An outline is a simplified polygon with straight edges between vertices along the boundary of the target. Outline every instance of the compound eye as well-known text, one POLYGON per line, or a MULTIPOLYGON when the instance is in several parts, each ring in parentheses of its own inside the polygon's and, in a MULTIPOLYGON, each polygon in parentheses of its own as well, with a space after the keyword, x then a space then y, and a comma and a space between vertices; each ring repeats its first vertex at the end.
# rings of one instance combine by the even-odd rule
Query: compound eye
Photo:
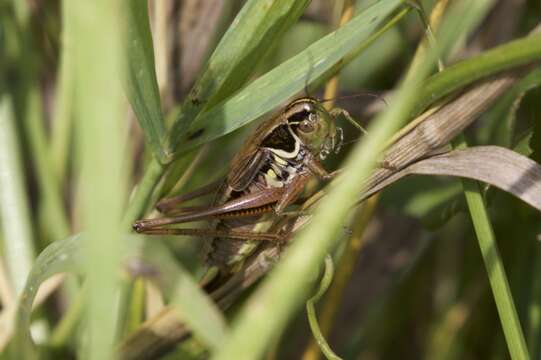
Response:
POLYGON ((311 132, 314 130, 314 126, 312 122, 309 120, 304 120, 299 124, 299 128, 302 132, 307 133, 311 132))

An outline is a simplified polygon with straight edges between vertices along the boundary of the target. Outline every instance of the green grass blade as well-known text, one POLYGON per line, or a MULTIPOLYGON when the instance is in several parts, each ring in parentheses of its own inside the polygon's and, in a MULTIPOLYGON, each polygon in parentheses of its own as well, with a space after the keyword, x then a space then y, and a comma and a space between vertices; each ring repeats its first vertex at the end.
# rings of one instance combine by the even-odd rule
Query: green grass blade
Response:
POLYGON ((202 110, 206 109, 223 100, 239 89, 248 79, 256 67, 289 27, 298 19, 310 1, 304 0, 299 1, 291 0, 248 0, 241 10, 211 56, 206 66, 183 106, 182 111, 172 128, 169 140, 169 148, 171 152, 177 147, 179 135, 184 133, 197 114, 202 110))
POLYGON ((32 161, 36 171, 39 186, 41 201, 39 212, 39 218, 41 227, 46 230, 46 237, 49 241, 66 237, 70 231, 67 215, 64 206, 59 180, 53 171, 49 170, 53 168, 47 141, 39 88, 37 83, 31 83, 27 90, 26 108, 24 114, 24 120, 25 130, 30 146, 32 161))
MULTIPOLYGON (((528 341, 529 351, 533 359, 539 358, 541 350, 541 297, 538 295, 541 294, 541 282, 539 279, 535 279, 532 288, 532 299, 528 307, 528 341)), ((533 270, 534 275, 541 272, 541 249, 537 248, 535 254, 535 266, 533 270)))
POLYGON ((141 216, 147 207, 151 198, 152 194, 158 183, 166 168, 165 166, 159 163, 157 159, 151 159, 147 167, 144 175, 136 189, 123 219, 123 228, 127 230, 131 230, 133 222, 141 216))
POLYGON ((315 305, 325 293, 327 291, 333 280, 334 272, 334 266, 332 257, 328 254, 325 259, 325 269, 317 291, 312 297, 308 299, 305 305, 309 324, 313 335, 321 351, 328 360, 341 360, 341 358, 333 351, 325 338, 324 334, 323 334, 318 321, 315 305))
POLYGON ((316 79, 373 34, 385 22, 386 18, 403 3, 399 0, 388 0, 379 2, 354 18, 344 26, 326 36, 310 46, 306 50, 275 68, 251 83, 230 99, 201 114, 192 125, 189 132, 177 137, 179 144, 178 152, 182 153, 196 146, 231 132, 274 109, 290 97, 302 90, 307 84, 316 79), (195 134, 200 133, 202 129, 202 134, 194 139, 189 140, 195 134))
POLYGON ((3 247, 3 255, 7 264, 12 283, 16 294, 20 294, 31 268, 35 253, 27 193, 24 187, 25 181, 22 167, 20 150, 15 127, 15 118, 10 96, 4 94, 0 99, 0 218, 2 223, 3 247))
POLYGON ((166 161, 162 146, 165 138, 165 128, 161 105, 159 89, 156 77, 153 45, 150 27, 147 1, 127 1, 127 20, 128 26, 126 43, 127 47, 126 52, 128 69, 124 89, 145 136, 147 142, 155 157, 161 161, 166 161))
MULTIPOLYGON (((509 351, 512 359, 529 359, 528 351, 512 295, 499 251, 496 242, 494 233, 485 204, 480 186, 478 182, 466 179, 461 179, 466 200, 477 237, 493 294, 502 327, 509 351)), ((462 136, 459 148, 465 148, 466 144, 462 136)))
POLYGON ((144 321, 145 305, 145 279, 142 277, 138 277, 129 282, 129 290, 125 292, 127 297, 126 316, 125 325, 123 326, 125 334, 129 334, 136 330, 144 321))
POLYGON ((83 254, 81 250, 81 235, 76 235, 65 239, 56 241, 43 250, 37 258, 25 284, 23 293, 19 301, 16 314, 16 332, 10 350, 19 357, 24 358, 31 358, 34 347, 30 339, 30 323, 32 311, 32 305, 38 290, 41 284, 52 275, 62 272, 76 272, 80 268, 80 264, 83 259, 83 254))
POLYGON ((457 63, 434 75, 428 79, 425 86, 421 89, 420 100, 416 108, 416 113, 421 111, 431 104, 454 91, 487 76, 522 65, 541 60, 541 33, 536 33, 526 37, 509 42, 484 52, 479 55, 457 63))
POLYGON ((88 293, 86 309, 86 330, 89 338, 82 352, 87 359, 109 359, 113 357, 113 346, 117 317, 115 304, 117 300, 120 271, 121 256, 126 250, 121 227, 121 217, 126 196, 127 178, 123 152, 126 148, 125 123, 126 113, 123 108, 123 97, 119 74, 124 73, 122 33, 118 28, 126 11, 125 2, 115 2, 101 0, 89 2, 69 2, 66 16, 73 16, 75 24, 73 33, 77 92, 75 119, 78 161, 79 199, 78 209, 81 215, 81 224, 84 229, 83 240, 85 247, 84 269, 88 293))
MULTIPOLYGON (((68 165, 70 145, 71 144, 73 123, 74 78, 73 47, 71 18, 63 16, 62 21, 61 40, 63 45, 61 49, 59 69, 57 77, 57 92, 55 102, 55 106, 51 128, 50 152, 52 161, 56 175, 60 182, 64 181, 68 165)), ((62 13, 65 13, 66 2, 62 2, 62 13)))
POLYGON ((518 317, 501 258, 498 251, 495 238, 485 205, 480 190, 479 184, 474 181, 467 180, 463 180, 464 191, 481 250, 483 258, 488 274, 494 298, 510 354, 512 359, 528 359, 529 357, 526 345, 518 317))

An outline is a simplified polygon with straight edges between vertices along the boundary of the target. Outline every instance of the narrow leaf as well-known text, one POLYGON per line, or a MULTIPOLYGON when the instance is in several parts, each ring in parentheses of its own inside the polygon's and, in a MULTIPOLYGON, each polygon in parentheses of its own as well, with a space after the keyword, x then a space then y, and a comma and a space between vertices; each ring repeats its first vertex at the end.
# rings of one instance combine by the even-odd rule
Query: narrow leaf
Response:
MULTIPOLYGON (((490 220, 485 202, 483 198, 481 186, 478 182, 467 179, 462 179, 464 193, 479 245, 497 309, 507 345, 509 351, 512 359, 516 360, 521 359, 529 359, 529 355, 509 283, 495 237, 493 227, 490 220)), ((460 135, 452 144, 458 149, 467 150, 467 144, 463 135, 460 135)))
POLYGON ((17 295, 21 293, 26 277, 30 271, 35 253, 27 192, 24 187, 25 182, 22 161, 16 129, 16 121, 10 95, 4 94, 0 99, 0 217, 2 221, 3 251, 9 271, 11 283, 17 295))
POLYGON ((426 85, 421 88, 420 100, 416 107, 416 113, 421 111, 431 104, 458 89, 490 75, 537 61, 541 60, 541 33, 536 33, 526 37, 506 43, 495 48, 484 52, 479 55, 453 65, 427 79, 426 85))
POLYGON ((162 145, 165 135, 165 128, 163 118, 159 90, 155 70, 154 54, 149 22, 148 7, 147 1, 135 0, 127 2, 127 37, 126 41, 127 49, 127 72, 124 85, 124 89, 128 99, 143 131, 147 141, 153 153, 160 161, 164 161, 165 157, 162 145))

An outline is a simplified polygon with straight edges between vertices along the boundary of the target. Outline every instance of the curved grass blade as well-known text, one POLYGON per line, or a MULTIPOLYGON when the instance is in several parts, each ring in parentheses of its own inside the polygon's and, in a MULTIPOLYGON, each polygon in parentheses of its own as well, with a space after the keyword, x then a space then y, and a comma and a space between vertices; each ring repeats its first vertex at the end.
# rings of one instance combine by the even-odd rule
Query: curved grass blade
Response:
POLYGON ((127 24, 126 55, 128 59, 124 85, 124 90, 151 149, 155 157, 161 162, 165 161, 165 154, 162 147, 165 137, 165 129, 161 106, 160 94, 156 77, 153 45, 149 22, 148 7, 147 1, 128 1, 126 6, 128 11, 127 24))
POLYGON ((541 212, 541 165, 526 157, 506 148, 495 146, 478 146, 463 150, 459 150, 421 160, 396 173, 370 190, 370 194, 377 192, 407 175, 415 174, 420 175, 440 175, 466 178, 481 181, 492 185, 517 197, 541 212))
POLYGON ((388 0, 379 2, 358 15, 345 25, 310 46, 306 50, 275 68, 251 83, 236 95, 226 101, 219 104, 197 117, 187 134, 173 133, 179 145, 178 152, 182 153, 196 146, 231 132, 270 111, 304 88, 306 84, 316 79, 338 62, 351 51, 356 48, 370 37, 403 2, 399 0, 388 0))
MULTIPOLYGON (((508 90, 496 104, 483 115, 484 121, 487 125, 485 130, 478 135, 481 143, 489 143, 502 146, 509 148, 515 146, 514 134, 516 119, 516 111, 517 101, 520 102, 523 95, 541 85, 541 67, 539 67, 517 82, 509 91, 508 90)), ((524 149, 513 149, 526 156, 527 153, 523 152, 524 149)), ((539 162, 540 158, 533 158, 539 162)), ((522 142, 519 139, 517 143, 522 142)))
POLYGON ((328 254, 325 259, 325 267, 323 276, 321 280, 317 291, 306 303, 306 310, 311 330, 321 350, 327 359, 332 360, 341 360, 341 358, 333 351, 323 335, 318 322, 315 305, 325 293, 329 287, 333 279, 334 273, 334 266, 332 257, 328 254))
POLYGON ((10 344, 9 351, 18 358, 33 359, 35 348, 29 333, 33 301, 41 284, 48 278, 56 273, 65 272, 74 272, 78 273, 80 269, 79 264, 83 259, 80 235, 75 235, 65 239, 56 241, 52 243, 46 248, 41 253, 37 258, 27 280, 18 304, 16 315, 16 331, 12 343, 10 344))

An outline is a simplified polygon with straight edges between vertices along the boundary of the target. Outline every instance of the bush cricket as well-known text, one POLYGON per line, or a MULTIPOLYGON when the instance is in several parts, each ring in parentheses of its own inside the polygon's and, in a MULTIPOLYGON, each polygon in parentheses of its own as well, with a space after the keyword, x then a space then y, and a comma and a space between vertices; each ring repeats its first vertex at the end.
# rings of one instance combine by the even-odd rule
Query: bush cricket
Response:
POLYGON ((348 112, 340 108, 335 108, 328 111, 323 106, 323 102, 311 97, 303 97, 289 103, 281 112, 258 126, 233 159, 225 180, 207 185, 190 193, 159 201, 156 207, 166 216, 162 218, 139 220, 132 225, 137 232, 147 234, 164 234, 201 236, 209 239, 206 254, 206 261, 209 266, 216 268, 221 275, 229 275, 242 265, 242 261, 263 241, 271 241, 281 243, 286 239, 277 232, 262 231, 262 223, 271 221, 283 213, 287 206, 295 202, 304 189, 308 181, 314 178, 325 180, 332 179, 337 173, 328 173, 321 163, 331 152, 338 152, 343 141, 343 131, 336 126, 336 119, 340 114, 357 125, 348 112), (180 203, 215 192, 215 201, 208 207, 179 207, 180 203), (168 225, 190 222, 209 219, 210 225, 208 229, 186 228, 172 228, 168 225))

